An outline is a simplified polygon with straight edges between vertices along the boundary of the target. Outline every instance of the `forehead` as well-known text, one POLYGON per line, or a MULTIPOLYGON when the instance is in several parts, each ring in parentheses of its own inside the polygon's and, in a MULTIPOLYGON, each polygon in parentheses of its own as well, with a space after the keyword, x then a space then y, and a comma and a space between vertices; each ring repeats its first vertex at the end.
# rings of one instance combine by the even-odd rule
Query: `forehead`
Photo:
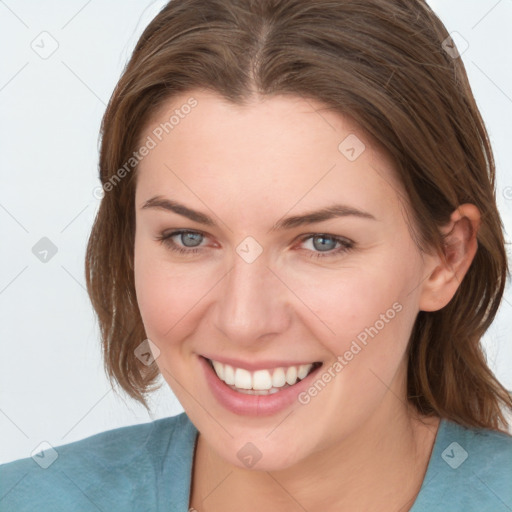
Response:
POLYGON ((141 134, 142 143, 151 139, 154 146, 140 162, 137 171, 137 196, 139 204, 151 194, 187 195, 197 206, 199 197, 207 197, 218 204, 223 204, 227 201, 234 206, 241 202, 248 208, 275 205, 276 211, 288 209, 299 203, 303 207, 322 205, 326 202, 345 202, 362 209, 378 209, 393 206, 398 201, 397 193, 403 194, 390 158, 369 139, 356 123, 316 101, 293 96, 276 96, 255 99, 242 106, 233 104, 213 92, 196 90, 174 97, 161 107, 141 134))

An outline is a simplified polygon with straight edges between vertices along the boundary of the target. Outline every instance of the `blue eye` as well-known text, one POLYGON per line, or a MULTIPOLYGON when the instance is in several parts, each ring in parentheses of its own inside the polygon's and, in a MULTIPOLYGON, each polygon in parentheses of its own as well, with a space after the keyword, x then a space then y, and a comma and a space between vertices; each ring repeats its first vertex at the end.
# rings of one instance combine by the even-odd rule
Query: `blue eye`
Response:
POLYGON ((334 249, 336 245, 337 241, 332 237, 327 237, 323 235, 317 235, 312 238, 313 246, 316 250, 322 251, 326 251, 334 249))
POLYGON ((197 253, 199 250, 195 247, 199 247, 205 236, 201 233, 196 231, 178 230, 168 234, 157 237, 157 240, 164 244, 172 250, 182 253, 197 253), (182 247, 174 240, 175 237, 179 237, 182 247))
MULTIPOLYGON (((316 233, 302 236, 301 243, 309 242, 310 247, 305 249, 309 257, 320 258, 331 257, 343 254, 353 248, 354 243, 346 239, 327 234, 316 233)), ((200 247, 206 237, 202 232, 187 230, 177 230, 170 233, 161 235, 156 238, 159 242, 164 244, 171 250, 183 254, 192 254, 200 252, 200 247)))
POLYGON ((183 232, 179 234, 179 235, 184 246, 189 247, 195 247, 201 243, 203 236, 202 234, 195 232, 183 232))
POLYGON ((302 238, 302 243, 306 242, 310 242, 310 248, 305 249, 310 253, 309 256, 317 258, 334 256, 348 251, 353 248, 354 243, 346 239, 326 234, 311 234, 313 235, 308 235, 302 238))

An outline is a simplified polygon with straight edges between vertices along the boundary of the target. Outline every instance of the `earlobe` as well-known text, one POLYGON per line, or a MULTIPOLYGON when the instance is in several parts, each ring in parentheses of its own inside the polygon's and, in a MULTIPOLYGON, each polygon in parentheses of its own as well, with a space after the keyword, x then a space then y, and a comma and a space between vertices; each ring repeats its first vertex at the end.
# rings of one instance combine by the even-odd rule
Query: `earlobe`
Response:
POLYGON ((452 213, 449 224, 441 229, 444 239, 444 244, 442 254, 432 258, 432 263, 429 268, 429 274, 423 283, 419 306, 421 311, 438 311, 448 304, 453 297, 470 267, 478 248, 477 236, 481 221, 481 216, 477 207, 472 204, 463 204, 452 213))

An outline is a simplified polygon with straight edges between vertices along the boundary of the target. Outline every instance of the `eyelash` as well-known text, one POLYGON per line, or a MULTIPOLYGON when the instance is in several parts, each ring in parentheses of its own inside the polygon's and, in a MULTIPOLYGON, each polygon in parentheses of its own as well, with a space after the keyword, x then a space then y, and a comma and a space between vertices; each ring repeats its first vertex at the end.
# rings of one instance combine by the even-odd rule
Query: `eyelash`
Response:
MULTIPOLYGON (((335 242, 341 244, 339 248, 326 252, 306 250, 311 258, 323 258, 336 256, 348 252, 353 249, 354 243, 346 239, 327 234, 328 233, 313 233, 302 236, 300 242, 302 243, 308 240, 319 236, 323 236, 335 242)), ((172 240, 172 237, 183 234, 191 233, 201 235, 205 237, 208 236, 200 231, 188 230, 177 230, 167 234, 162 234, 156 238, 157 241, 173 251, 182 254, 187 254, 191 255, 199 252, 200 248, 190 248, 186 249, 179 246, 172 240)))
POLYGON ((190 248, 186 249, 178 246, 172 239, 173 236, 189 233, 199 234, 205 236, 205 234, 198 231, 186 230, 177 230, 167 234, 162 234, 155 239, 160 243, 165 245, 171 250, 182 254, 186 253, 189 254, 193 254, 199 252, 199 248, 190 248))

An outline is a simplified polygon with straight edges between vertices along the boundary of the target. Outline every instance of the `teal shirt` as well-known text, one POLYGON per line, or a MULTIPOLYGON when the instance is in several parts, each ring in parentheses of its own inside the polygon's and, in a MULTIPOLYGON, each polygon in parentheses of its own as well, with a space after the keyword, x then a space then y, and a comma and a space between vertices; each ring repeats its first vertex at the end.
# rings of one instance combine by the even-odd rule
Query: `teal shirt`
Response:
MULTIPOLYGON (((149 423, 110 430, 79 441, 45 450, 42 454, 0 465, 0 512, 36 511, 40 512, 81 511, 110 512, 147 511, 188 512, 192 466, 197 430, 183 412, 177 416, 157 420, 149 423)), ((422 487, 410 512, 512 512, 512 437, 495 431, 479 429, 468 429, 442 418, 422 487)))

